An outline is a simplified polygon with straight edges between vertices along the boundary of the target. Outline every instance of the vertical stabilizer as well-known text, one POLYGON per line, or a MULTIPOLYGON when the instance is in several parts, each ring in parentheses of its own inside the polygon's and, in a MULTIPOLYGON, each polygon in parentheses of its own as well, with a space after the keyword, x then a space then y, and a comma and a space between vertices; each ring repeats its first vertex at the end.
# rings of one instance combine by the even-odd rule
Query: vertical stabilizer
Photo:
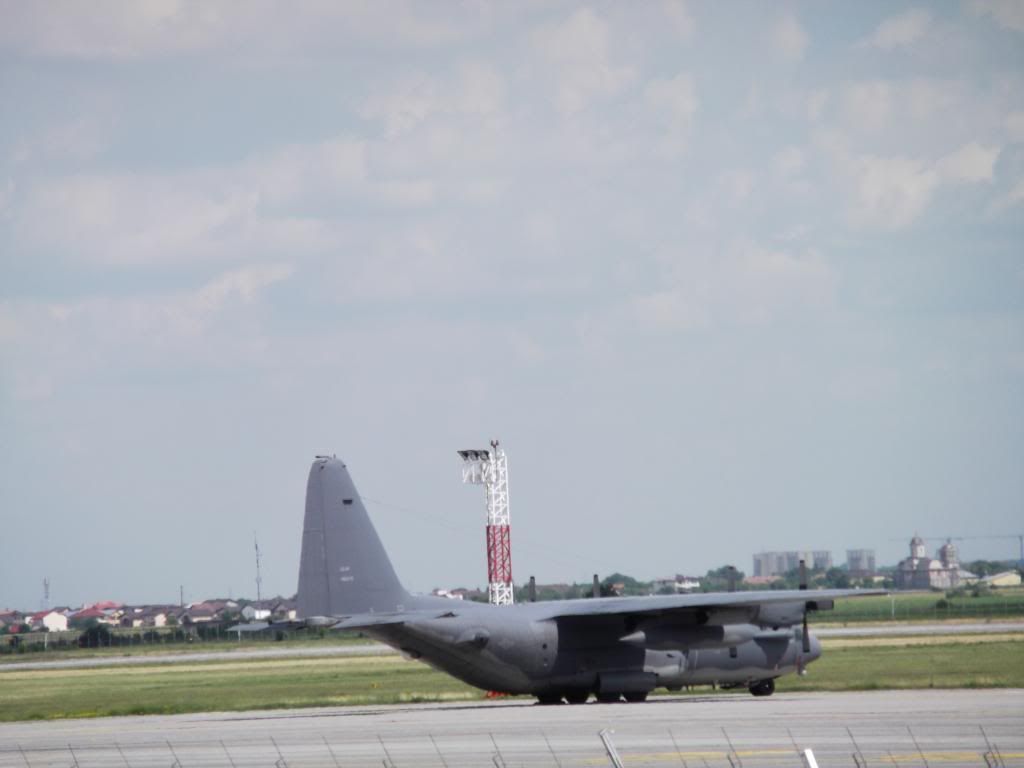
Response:
POLYGON ((335 458, 318 457, 312 465, 308 479, 298 588, 297 611, 300 618, 349 615, 359 613, 393 611, 399 609, 408 596, 400 584, 381 542, 343 462, 335 458))

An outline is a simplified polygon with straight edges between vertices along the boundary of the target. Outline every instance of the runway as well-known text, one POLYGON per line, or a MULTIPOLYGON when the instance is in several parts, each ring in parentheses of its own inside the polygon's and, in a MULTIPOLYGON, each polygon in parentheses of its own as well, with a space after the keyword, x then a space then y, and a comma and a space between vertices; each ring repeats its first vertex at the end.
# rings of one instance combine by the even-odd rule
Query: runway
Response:
POLYGON ((819 638, 860 637, 901 637, 943 635, 1003 634, 1024 632, 1024 622, 1000 621, 1002 622, 972 622, 956 623, 952 622, 932 623, 901 623, 812 628, 812 633, 819 638))
POLYGON ((797 766, 796 749, 812 748, 821 766, 853 766, 854 751, 869 765, 984 765, 983 752, 998 752, 1005 766, 1024 766, 1024 689, 781 694, 758 700, 746 694, 661 696, 642 704, 540 706, 524 701, 339 708, 0 724, 0 767, 173 766, 274 766, 304 767, 371 766, 594 766, 611 765, 597 732, 607 728, 626 766, 797 766))
POLYGON ((352 656, 357 657, 390 655, 398 652, 383 644, 377 643, 362 643, 362 644, 275 648, 240 648, 224 651, 203 651, 160 654, 147 654, 116 656, 107 655, 84 658, 62 659, 39 661, 27 661, 15 660, 0 664, 0 673, 19 671, 57 669, 77 669, 116 666, 144 666, 158 664, 189 664, 198 662, 229 661, 245 662, 253 660, 295 658, 311 658, 341 656, 352 656))

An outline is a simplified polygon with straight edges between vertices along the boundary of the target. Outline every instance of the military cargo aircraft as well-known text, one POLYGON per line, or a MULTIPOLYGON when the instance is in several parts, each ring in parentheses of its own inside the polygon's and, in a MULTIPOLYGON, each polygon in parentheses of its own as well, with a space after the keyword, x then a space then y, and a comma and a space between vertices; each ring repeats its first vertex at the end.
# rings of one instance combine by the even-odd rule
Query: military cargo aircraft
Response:
POLYGON ((582 599, 501 606, 409 594, 400 583, 344 463, 333 457, 316 457, 308 478, 297 602, 301 625, 360 631, 469 684, 488 691, 535 696, 541 704, 585 703, 592 694, 599 702, 641 702, 658 686, 673 690, 692 685, 746 686, 754 696, 771 696, 778 676, 799 671, 821 655, 820 643, 807 630, 808 611, 832 609, 835 598, 883 593, 865 590, 770 591, 582 599))

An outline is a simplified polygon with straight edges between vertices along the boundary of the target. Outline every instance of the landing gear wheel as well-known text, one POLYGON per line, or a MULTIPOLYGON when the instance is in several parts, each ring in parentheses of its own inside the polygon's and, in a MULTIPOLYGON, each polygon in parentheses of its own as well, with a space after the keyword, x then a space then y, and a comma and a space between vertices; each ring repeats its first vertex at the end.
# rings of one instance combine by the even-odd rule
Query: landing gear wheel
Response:
POLYGON ((589 697, 589 692, 585 691, 572 691, 564 694, 564 697, 569 704, 585 704, 589 697))
POLYGON ((621 697, 621 693, 609 693, 604 692, 596 694, 597 701, 601 703, 618 703, 621 697))
POLYGON ((646 701, 648 696, 648 692, 630 692, 624 694, 625 701, 632 703, 638 703, 646 701))
POLYGON ((774 679, 767 679, 756 682, 750 685, 749 688, 751 694, 758 697, 763 696, 769 696, 773 694, 775 689, 774 679))
POLYGON ((537 696, 538 702, 541 705, 557 705, 562 703, 562 697, 558 694, 543 694, 537 696))

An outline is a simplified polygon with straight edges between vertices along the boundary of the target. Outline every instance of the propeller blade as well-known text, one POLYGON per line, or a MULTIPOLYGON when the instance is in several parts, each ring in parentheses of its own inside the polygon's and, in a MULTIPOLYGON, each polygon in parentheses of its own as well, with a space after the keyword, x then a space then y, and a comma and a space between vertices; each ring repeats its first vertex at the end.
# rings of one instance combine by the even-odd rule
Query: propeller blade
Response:
POLYGON ((809 654, 811 650, 810 640, 808 628, 807 609, 805 605, 805 610, 803 615, 802 632, 803 630, 802 645, 802 649, 805 654, 809 654))
POLYGON ((808 587, 806 561, 802 559, 799 562, 799 590, 807 590, 808 587))

